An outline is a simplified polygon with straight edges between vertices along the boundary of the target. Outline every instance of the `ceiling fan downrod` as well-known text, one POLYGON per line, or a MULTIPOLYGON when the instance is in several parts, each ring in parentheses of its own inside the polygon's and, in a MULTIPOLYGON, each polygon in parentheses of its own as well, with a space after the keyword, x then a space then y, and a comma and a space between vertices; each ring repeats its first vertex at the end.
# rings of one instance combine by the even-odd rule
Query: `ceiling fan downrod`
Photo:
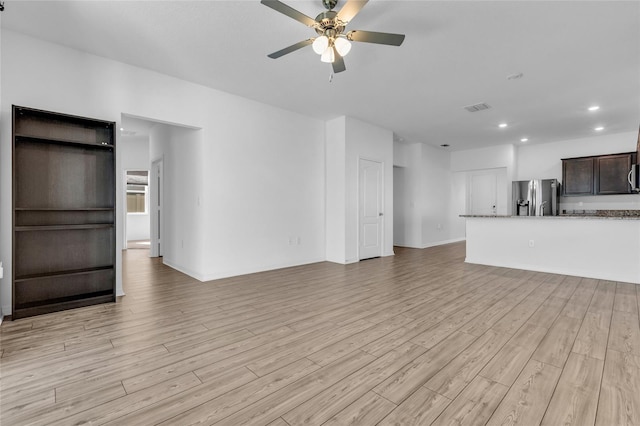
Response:
POLYGON ((334 9, 337 4, 338 0, 322 0, 322 3, 325 8, 330 11, 334 9))

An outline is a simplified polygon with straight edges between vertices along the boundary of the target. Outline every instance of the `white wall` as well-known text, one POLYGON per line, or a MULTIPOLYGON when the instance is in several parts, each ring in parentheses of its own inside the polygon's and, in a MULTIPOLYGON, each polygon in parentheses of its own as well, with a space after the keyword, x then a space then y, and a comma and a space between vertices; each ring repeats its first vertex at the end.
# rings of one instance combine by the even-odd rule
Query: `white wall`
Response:
POLYGON ((422 179, 422 221, 422 246, 426 247, 439 244, 452 240, 450 224, 451 194, 450 190, 452 185, 450 161, 450 152, 427 145, 423 145, 421 166, 423 170, 422 179))
POLYGON ((126 237, 125 235, 127 241, 135 241, 148 240, 150 237, 150 216, 147 212, 146 214, 139 213, 137 214, 127 214, 126 231, 126 237))
POLYGON ((333 262, 344 263, 346 258, 346 219, 345 215, 346 203, 346 117, 342 116, 326 122, 325 127, 326 148, 325 153, 326 208, 326 234, 325 238, 326 250, 326 259, 333 262))
POLYGON ((394 200, 393 204, 394 214, 393 231, 394 245, 406 246, 408 223, 409 217, 408 212, 410 204, 410 201, 407 195, 407 190, 406 167, 393 166, 393 180, 394 184, 393 195, 394 200))
POLYGON ((393 132, 351 117, 346 117, 346 154, 345 158, 346 178, 346 207, 345 211, 346 219, 346 246, 345 263, 355 262, 359 260, 358 228, 359 220, 358 200, 359 160, 364 159, 382 162, 384 183, 383 196, 383 219, 383 256, 393 256, 393 132))
POLYGON ((202 206, 204 212, 204 276, 206 280, 325 260, 325 141, 324 122, 236 97, 226 96, 212 111, 215 124, 205 129, 202 206))
POLYGON ((512 145, 495 146, 482 148, 451 152, 451 171, 455 172, 462 171, 493 169, 506 167, 511 169, 510 174, 514 176, 514 171, 516 167, 516 148, 512 145))
MULTIPOLYGON (((118 148, 122 153, 119 173, 123 174, 128 170, 150 170, 149 151, 149 138, 146 136, 128 136, 120 138, 118 148)), ((150 216, 148 212, 145 214, 126 214, 126 233, 125 237, 126 241, 145 240, 150 238, 150 216)))
MULTIPOLYGON (((39 40, 3 29, 1 40, 1 83, 3 88, 0 109, 0 179, 0 258, 4 263, 6 276, 11 276, 11 131, 9 124, 12 104, 120 122, 122 113, 168 123, 176 123, 201 129, 202 151, 197 157, 189 150, 189 167, 173 173, 190 173, 190 169, 201 170, 202 182, 198 222, 193 224, 198 233, 194 238, 201 240, 190 247, 201 247, 202 259, 194 262, 199 267, 193 274, 200 278, 223 276, 272 267, 287 266, 324 259, 324 122, 167 76, 39 40), (302 244, 290 247, 287 240, 290 235, 299 236, 302 244)), ((4 278, 1 282, 0 295, 3 314, 11 313, 11 281, 4 278)), ((116 251, 117 293, 123 294, 120 250, 116 251)), ((117 177, 117 199, 122 200, 122 175, 117 177)), ((117 227, 122 227, 122 203, 117 206, 117 227)), ((186 207, 193 208, 193 194, 185 194, 186 207)), ((117 150, 117 170, 122 167, 122 152, 117 150)), ((184 230, 185 246, 190 244, 190 231, 184 230)), ((122 234, 118 232, 117 247, 122 248, 122 234)), ((180 263, 182 256, 178 251, 174 258, 180 263)))
MULTIPOLYGON (((396 142, 394 148, 395 162, 404 165, 395 172, 402 175, 402 181, 395 184, 394 195, 400 191, 403 200, 395 203, 394 218, 397 217, 396 229, 403 232, 394 235, 395 244, 403 247, 421 248, 453 242, 464 238, 464 222, 460 223, 460 218, 452 216, 452 211, 458 211, 460 207, 453 202, 459 202, 458 193, 453 191, 460 183, 460 177, 451 171, 449 151, 419 143, 403 144, 396 142)), ((465 184, 463 179, 462 184, 462 208, 464 209, 465 184)))
POLYGON ((401 143, 394 140, 393 147, 393 162, 394 166, 403 167, 407 167, 409 162, 409 155, 408 148, 411 144, 401 143))
POLYGON ((518 147, 516 158, 518 168, 515 180, 527 180, 537 178, 555 178, 562 182, 562 158, 569 158, 586 156, 611 154, 636 151, 638 132, 626 132, 616 134, 596 136, 588 138, 566 140, 543 144, 531 145, 524 144, 518 147))
POLYGON ((204 142, 202 138, 202 131, 163 124, 157 124, 150 130, 150 162, 163 159, 163 193, 164 199, 162 215, 164 216, 162 233, 163 263, 197 278, 201 278, 203 274, 203 249, 204 241, 200 233, 200 227, 203 222, 202 209, 198 202, 203 186, 202 159, 204 142))
POLYGON ((394 200, 397 192, 401 194, 401 199, 394 203, 394 231, 398 221, 398 233, 394 232, 394 244, 399 246, 417 248, 422 248, 422 222, 423 206, 428 195, 424 193, 422 186, 423 182, 422 155, 424 145, 419 143, 409 144, 394 142, 394 162, 402 167, 396 167, 402 175, 399 182, 394 181, 394 200))
MULTIPOLYGON (((451 153, 451 168, 452 172, 465 172, 468 177, 468 172, 482 170, 495 170, 500 172, 499 177, 499 183, 497 195, 498 203, 498 214, 511 214, 512 182, 515 178, 519 165, 517 161, 517 148, 513 145, 503 145, 476 149, 471 150, 457 151, 451 153)), ((468 188, 465 187, 465 193, 468 193, 468 188)), ((459 210, 459 205, 455 210, 459 210)))
MULTIPOLYGON (((526 180, 534 178, 555 178, 562 182, 562 158, 569 158, 585 156, 613 154, 636 151, 638 132, 626 132, 579 139, 567 140, 544 144, 534 145, 524 145, 519 148, 517 153, 518 171, 516 180, 526 180)), ((640 195, 635 194, 596 196, 582 197, 560 197, 560 209, 572 210, 621 209, 640 209, 640 195)))
POLYGON ((467 189, 467 172, 452 172, 451 182, 450 205, 450 212, 449 223, 451 239, 458 240, 466 238, 466 228, 465 219, 459 216, 467 214, 467 199, 466 195, 467 189))
POLYGON ((393 218, 394 214, 393 199, 393 132, 350 117, 340 117, 326 122, 326 171, 327 193, 326 216, 326 260, 342 263, 350 263, 359 261, 358 246, 358 194, 359 162, 361 158, 383 163, 384 189, 383 256, 393 255, 393 218))

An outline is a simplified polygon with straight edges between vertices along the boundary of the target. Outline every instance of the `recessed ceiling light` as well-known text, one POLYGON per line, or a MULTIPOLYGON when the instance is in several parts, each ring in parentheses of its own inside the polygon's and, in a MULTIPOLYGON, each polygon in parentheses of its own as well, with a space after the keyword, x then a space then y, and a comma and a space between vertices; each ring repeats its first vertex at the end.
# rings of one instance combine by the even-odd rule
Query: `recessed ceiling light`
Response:
POLYGON ((500 128, 506 128, 508 126, 507 123, 501 123, 497 126, 500 128))
POLYGON ((124 131, 124 127, 123 129, 121 126, 120 131, 124 131))
POLYGON ((523 142, 523 143, 528 141, 528 138, 521 138, 520 141, 523 142))
POLYGON ((600 126, 593 129, 596 131, 600 131, 604 130, 604 127, 600 126))
POLYGON ((596 111, 600 109, 600 107, 596 105, 592 106, 587 109, 590 111, 596 111))

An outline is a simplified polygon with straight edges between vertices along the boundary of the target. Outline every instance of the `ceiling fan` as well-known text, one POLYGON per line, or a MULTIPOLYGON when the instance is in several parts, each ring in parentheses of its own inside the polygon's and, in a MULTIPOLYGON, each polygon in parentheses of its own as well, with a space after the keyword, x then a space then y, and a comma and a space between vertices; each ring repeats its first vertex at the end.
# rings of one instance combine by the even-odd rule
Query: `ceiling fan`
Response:
POLYGON ((308 26, 316 31, 318 37, 307 39, 270 54, 267 56, 275 59, 312 44, 314 51, 321 56, 321 61, 331 63, 335 74, 346 70, 343 57, 347 55, 351 48, 351 41, 372 43, 399 46, 403 43, 405 35, 399 34, 354 30, 349 31, 345 33, 345 28, 366 4, 369 0, 347 0, 346 4, 337 12, 333 10, 337 6, 338 0, 321 0, 327 11, 321 13, 314 19, 277 0, 261 0, 261 3, 308 26))

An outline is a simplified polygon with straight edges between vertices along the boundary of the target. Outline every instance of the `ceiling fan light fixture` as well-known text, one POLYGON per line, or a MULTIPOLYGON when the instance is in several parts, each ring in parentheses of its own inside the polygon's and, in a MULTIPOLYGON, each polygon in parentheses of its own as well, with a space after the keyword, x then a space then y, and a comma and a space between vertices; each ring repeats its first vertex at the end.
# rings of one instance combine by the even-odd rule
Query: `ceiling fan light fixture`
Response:
POLYGON ((316 38, 313 43, 312 46, 313 49, 316 54, 321 55, 326 51, 329 45, 329 38, 323 35, 321 36, 316 38))
POLYGON ((335 39, 334 43, 336 50, 337 51, 339 55, 343 57, 347 55, 351 49, 351 44, 346 38, 340 37, 335 39))
POLYGON ((351 42, 360 42, 396 46, 400 46, 403 42, 406 35, 371 31, 353 30, 347 31, 346 27, 367 3, 370 0, 341 0, 346 3, 337 11, 333 10, 340 0, 320 0, 327 10, 319 14, 314 18, 310 17, 279 0, 260 0, 260 3, 307 26, 315 31, 316 37, 311 37, 268 55, 269 58, 276 59, 305 47, 311 45, 315 53, 320 54, 322 62, 331 63, 333 72, 339 73, 347 70, 343 58, 351 50, 351 42))
POLYGON ((321 61, 327 63, 333 63, 335 60, 335 53, 333 47, 334 46, 330 46, 325 49, 321 56, 321 61))

